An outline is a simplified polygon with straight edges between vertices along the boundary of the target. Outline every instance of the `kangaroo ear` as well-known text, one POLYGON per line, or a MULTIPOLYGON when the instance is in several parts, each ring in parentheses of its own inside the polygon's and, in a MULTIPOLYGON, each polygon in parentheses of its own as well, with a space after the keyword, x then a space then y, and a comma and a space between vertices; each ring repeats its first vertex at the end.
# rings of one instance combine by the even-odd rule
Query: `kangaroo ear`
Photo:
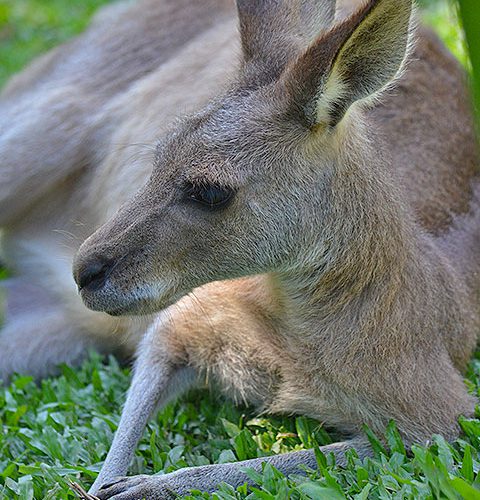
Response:
POLYGON ((349 108, 354 102, 374 98, 378 93, 392 82, 402 69, 412 35, 412 21, 413 9, 412 0, 368 0, 359 10, 321 36, 291 65, 287 68, 282 76, 282 81, 287 87, 296 114, 300 110, 302 122, 306 122, 309 127, 314 127, 319 124, 334 126, 340 122, 349 108))
POLYGON ((300 53, 323 31, 329 28, 334 20, 336 0, 237 0, 237 6, 244 64, 247 69, 248 76, 252 76, 261 82, 271 80, 279 76, 286 64, 300 53))

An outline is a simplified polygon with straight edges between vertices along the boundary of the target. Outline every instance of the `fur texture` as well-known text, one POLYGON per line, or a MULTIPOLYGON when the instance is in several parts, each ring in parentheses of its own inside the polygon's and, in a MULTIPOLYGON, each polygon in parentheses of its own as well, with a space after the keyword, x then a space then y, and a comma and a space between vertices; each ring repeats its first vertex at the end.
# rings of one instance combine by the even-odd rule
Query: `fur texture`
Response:
MULTIPOLYGON (((421 28, 406 71, 405 58, 413 36, 412 1, 370 0, 361 5, 330 28, 335 2, 321 2, 317 16, 301 15, 314 9, 315 1, 239 1, 240 37, 235 36, 233 8, 222 2, 142 2, 122 10, 115 10, 96 22, 85 36, 41 60, 6 90, 0 127, 18 117, 18 127, 1 135, 3 188, 0 195, 5 255, 22 276, 52 293, 52 309, 73 331, 58 339, 59 361, 77 361, 64 354, 65 343, 89 342, 101 349, 132 351, 148 325, 118 434, 93 490, 102 499, 166 498, 172 490, 181 494, 193 487, 212 491, 223 479, 235 484, 246 481, 237 464, 181 471, 173 475, 112 481, 115 476, 125 474, 137 440, 154 408, 187 387, 208 381, 230 396, 256 405, 262 411, 306 414, 334 426, 353 438, 330 448, 341 462, 345 449, 354 445, 363 457, 370 451, 359 432, 362 422, 380 432, 393 417, 408 445, 439 432, 450 439, 458 434, 457 416, 472 413, 474 403, 460 377, 476 344, 479 322, 478 294, 480 221, 479 157, 462 70, 431 33, 421 28), (216 211, 191 199, 206 188, 231 191, 230 201, 216 211), (85 304, 98 312, 85 311, 67 274, 68 262, 82 239, 101 226, 78 251, 73 270, 85 304), (80 56, 87 57, 80 76, 65 71, 64 65, 80 56), (124 146, 136 143, 157 145, 148 155, 138 155, 124 146), (156 49, 133 48, 140 25, 147 31, 146 42, 156 49), (110 45, 118 38, 119 58, 103 67, 110 45), (15 170, 24 144, 30 145, 31 158, 15 170), (61 250, 65 236, 55 229, 75 233, 69 249, 61 250), (104 315, 145 315, 143 325, 132 318, 113 319, 104 315), (172 126, 180 110, 194 113, 172 126), (111 15, 117 30, 101 29, 111 15), (185 24, 190 31, 188 43, 180 32, 185 24), (158 13, 154 34, 147 28, 158 13), (32 123, 46 133, 32 134, 32 123), (145 25, 127 23, 133 17, 145 25)), ((0 338, 12 350, 18 344, 28 355, 29 320, 21 307, 10 307, 12 315, 0 338)), ((301 463, 314 464, 313 452, 271 458, 275 465, 289 474, 301 463)), ((37 347, 28 368, 39 376, 47 373, 55 364, 37 347)), ((37 334, 51 340, 53 331, 70 331, 57 326, 37 334)), ((1 360, 4 379, 16 368, 1 360)))

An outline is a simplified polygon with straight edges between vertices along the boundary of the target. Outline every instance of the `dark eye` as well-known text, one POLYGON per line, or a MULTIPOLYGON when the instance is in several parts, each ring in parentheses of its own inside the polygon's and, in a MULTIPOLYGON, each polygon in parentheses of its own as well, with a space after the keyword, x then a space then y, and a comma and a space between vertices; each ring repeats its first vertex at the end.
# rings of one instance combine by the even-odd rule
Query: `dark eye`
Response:
POLYGON ((215 209, 223 207, 232 199, 234 193, 233 189, 226 187, 222 187, 218 185, 206 183, 197 183, 199 184, 188 183, 185 188, 185 192, 188 199, 201 204, 211 209, 215 209))

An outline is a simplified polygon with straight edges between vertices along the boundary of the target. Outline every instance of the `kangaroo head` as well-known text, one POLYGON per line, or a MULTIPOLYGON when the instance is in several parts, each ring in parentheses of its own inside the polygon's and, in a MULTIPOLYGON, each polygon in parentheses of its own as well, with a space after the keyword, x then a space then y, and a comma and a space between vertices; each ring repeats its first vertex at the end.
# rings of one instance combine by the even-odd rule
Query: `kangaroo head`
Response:
MULTIPOLYGON (((335 9, 335 1, 280 0, 237 0, 243 56, 238 78, 229 90, 195 115, 186 119, 159 144, 152 175, 144 187, 106 224, 85 241, 75 259, 74 274, 85 304, 90 308, 114 314, 140 314, 164 308, 196 287, 213 281, 296 268, 314 249, 342 230, 342 213, 338 213, 338 187, 345 178, 349 187, 362 182, 363 171, 368 168, 368 135, 355 132, 362 121, 362 108, 395 79, 403 65, 411 36, 412 0, 369 0, 350 17, 328 29, 335 9), (334 232, 330 221, 338 219, 334 232), (342 161, 348 157, 357 158, 352 162, 342 161)), ((352 199, 343 201, 355 212, 354 193, 352 199)))

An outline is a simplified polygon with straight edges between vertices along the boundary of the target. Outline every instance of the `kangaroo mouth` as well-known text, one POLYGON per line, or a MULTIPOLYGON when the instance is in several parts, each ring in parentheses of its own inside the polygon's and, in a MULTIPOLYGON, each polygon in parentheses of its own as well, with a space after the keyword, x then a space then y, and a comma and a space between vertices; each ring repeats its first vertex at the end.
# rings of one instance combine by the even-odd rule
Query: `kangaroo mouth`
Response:
POLYGON ((172 288, 161 283, 137 285, 127 290, 123 290, 116 286, 108 279, 101 289, 80 289, 80 295, 84 303, 89 309, 105 313, 112 316, 138 316, 150 314, 157 312, 174 303, 182 295, 177 295, 172 288))
POLYGON ((95 253, 80 254, 74 262, 73 274, 80 295, 86 307, 94 311, 103 312, 112 316, 137 316, 155 313, 170 305, 181 297, 177 290, 175 275, 155 276, 148 272, 147 266, 138 266, 138 257, 131 253, 118 257, 112 257, 110 251, 110 255, 95 253))

